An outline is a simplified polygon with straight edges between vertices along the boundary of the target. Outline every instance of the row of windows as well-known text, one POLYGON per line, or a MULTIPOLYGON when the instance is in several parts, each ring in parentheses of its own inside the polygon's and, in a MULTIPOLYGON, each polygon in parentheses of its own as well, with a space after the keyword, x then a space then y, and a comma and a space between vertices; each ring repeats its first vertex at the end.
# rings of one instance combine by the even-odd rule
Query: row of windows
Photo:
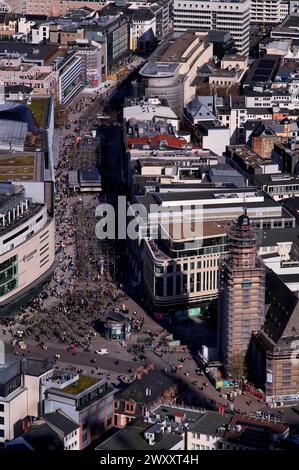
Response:
POLYGON ((154 287, 156 296, 163 297, 165 296, 170 297, 176 295, 182 295, 190 293, 205 291, 209 290, 213 290, 217 288, 217 278, 218 274, 216 270, 209 271, 211 272, 185 274, 185 273, 173 276, 168 276, 167 278, 161 277, 155 277, 155 283, 154 287))
POLYGON ((170 264, 165 267, 160 265, 155 265, 155 272, 158 273, 162 274, 166 270, 167 273, 186 271, 191 271, 197 269, 203 269, 218 266, 219 264, 219 258, 210 258, 212 259, 208 259, 200 261, 180 264, 174 265, 176 264, 170 264))
POLYGON ((77 446, 77 441, 74 441, 73 443, 65 447, 65 450, 70 450, 76 446, 77 446))
POLYGON ((17 287, 18 283, 17 279, 13 279, 6 284, 2 286, 0 286, 0 297, 5 295, 17 287))

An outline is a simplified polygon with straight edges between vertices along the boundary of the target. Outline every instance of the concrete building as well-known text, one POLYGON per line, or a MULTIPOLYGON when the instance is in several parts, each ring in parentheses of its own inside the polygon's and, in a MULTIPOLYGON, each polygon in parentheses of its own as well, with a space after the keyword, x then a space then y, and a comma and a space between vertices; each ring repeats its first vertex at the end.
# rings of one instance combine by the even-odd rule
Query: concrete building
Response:
POLYGON ((267 276, 266 302, 267 308, 266 319, 261 331, 255 333, 252 348, 252 360, 255 365, 252 371, 255 379, 256 385, 264 390, 266 395, 266 401, 281 406, 287 404, 291 404, 299 400, 298 390, 299 370, 298 362, 295 357, 297 351, 299 324, 299 307, 297 295, 290 290, 279 276, 272 271, 268 269, 267 276))
POLYGON ((0 233, 0 315, 6 315, 15 311, 18 306, 35 296, 38 290, 49 278, 52 274, 55 257, 55 242, 54 238, 55 224, 54 219, 48 216, 46 204, 33 203, 27 198, 24 189, 12 185, 2 189, 0 195, 1 222, 0 233))
POLYGON ((55 412, 46 414, 33 422, 28 431, 27 431, 20 436, 5 444, 5 448, 11 451, 17 450, 46 451, 79 450, 79 425, 71 419, 61 410, 56 410, 55 412))
POLYGON ((89 0, 66 0, 62 1, 56 0, 45 0, 44 2, 40 2, 37 0, 7 0, 7 3, 11 8, 13 12, 32 15, 62 16, 66 15, 70 10, 75 10, 83 7, 87 7, 93 10, 97 10, 102 8, 106 5, 106 1, 98 0, 94 2, 90 2, 89 0))
POLYGON ((201 148, 210 150, 216 154, 220 156, 226 151, 226 147, 230 144, 230 131, 220 120, 214 119, 216 120, 200 121, 194 126, 192 130, 193 142, 201 148))
POLYGON ((144 78, 145 84, 145 95, 151 97, 157 96, 161 99, 166 99, 168 104, 179 117, 182 116, 185 105, 195 97, 195 87, 191 85, 197 73, 197 69, 206 62, 211 59, 213 52, 212 45, 206 44, 203 38, 192 32, 187 32, 177 39, 172 39, 161 44, 151 56, 148 63, 143 66, 139 73, 144 78))
POLYGON ((168 404, 172 404, 177 396, 179 391, 179 385, 178 380, 171 376, 165 375, 161 371, 153 369, 152 363, 148 369, 144 369, 143 373, 138 373, 135 381, 123 389, 115 394, 114 409, 114 426, 117 428, 123 428, 128 424, 135 421, 135 419, 144 417, 148 411, 162 403, 168 404))
POLYGON ((47 24, 41 24, 35 26, 31 28, 31 43, 36 44, 47 43, 50 37, 50 26, 47 24))
POLYGON ((245 212, 238 220, 229 233, 229 254, 223 258, 219 272, 219 277, 218 326, 218 350, 226 371, 239 379, 237 369, 242 369, 240 362, 244 361, 247 356, 249 347, 253 332, 258 332, 263 324, 264 318, 265 273, 263 264, 257 257, 256 241, 249 218, 245 212))
POLYGON ((81 40, 77 39, 75 43, 72 48, 76 51, 76 55, 83 58, 84 63, 84 67, 86 71, 86 85, 96 87, 102 83, 102 66, 105 59, 102 46, 100 44, 93 41, 89 41, 85 39, 81 40))
POLYGON ((77 55, 76 51, 71 51, 57 63, 56 68, 59 74, 58 80, 58 84, 59 90, 58 95, 59 103, 65 105, 72 99, 82 90, 86 83, 86 73, 85 62, 83 57, 77 55))
POLYGON ((267 0, 269 1, 261 0, 251 0, 251 13, 250 22, 252 23, 269 25, 270 24, 279 24, 288 16, 290 3, 288 0, 267 0))
POLYGON ((47 384, 47 388, 45 392, 45 413, 52 413, 59 408, 74 421, 79 424, 79 449, 81 450, 89 445, 93 440, 98 438, 106 431, 112 428, 113 424, 113 402, 115 390, 108 384, 107 380, 85 375, 81 375, 75 374, 67 376, 62 372, 51 379, 47 384))
POLYGON ((146 48, 147 42, 149 47, 153 47, 153 42, 156 36, 156 18, 154 14, 148 7, 144 9, 140 8, 135 10, 132 10, 130 26, 130 49, 134 51, 138 49, 138 50, 146 52, 146 48))
POLYGON ((188 236, 184 235, 183 225, 174 222, 169 226, 161 224, 159 228, 161 233, 161 238, 154 240, 148 239, 144 240, 143 277, 145 288, 156 311, 172 311, 175 316, 180 309, 197 308, 201 301, 208 300, 216 297, 218 293, 218 268, 220 255, 227 251, 227 243, 226 238, 228 227, 224 224, 214 222, 198 223, 194 226, 198 225, 198 231, 188 236))
POLYGON ((205 32, 212 30, 229 31, 240 54, 248 54, 249 50, 249 36, 250 14, 250 8, 251 4, 250 0, 227 1, 199 0, 184 2, 181 0, 174 0, 174 31, 180 33, 189 30, 205 32))
POLYGON ((40 393, 41 383, 52 374, 53 370, 46 362, 37 360, 27 359, 22 360, 5 354, 4 361, 0 366, 0 443, 12 439, 23 432, 23 421, 27 416, 38 417, 42 409, 42 397, 40 393))
POLYGON ((271 33, 270 34, 271 38, 276 39, 295 39, 293 40, 299 39, 299 11, 298 13, 294 13, 286 17, 284 21, 279 25, 272 29, 271 33))

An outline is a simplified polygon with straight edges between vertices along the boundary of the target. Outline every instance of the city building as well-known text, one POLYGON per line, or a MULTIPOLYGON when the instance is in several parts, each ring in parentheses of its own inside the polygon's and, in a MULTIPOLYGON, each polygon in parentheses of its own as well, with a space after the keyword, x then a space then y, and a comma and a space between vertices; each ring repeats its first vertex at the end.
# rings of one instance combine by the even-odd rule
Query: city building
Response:
POLYGON ((299 11, 298 13, 294 13, 286 17, 284 21, 280 24, 271 30, 270 34, 271 38, 276 39, 291 39, 298 40, 299 38, 299 28, 298 24, 299 16, 299 11))
POLYGON ((236 375, 238 366, 241 370, 240 361, 245 361, 248 351, 253 332, 259 332, 264 320, 265 278, 264 266, 257 256, 256 240, 249 217, 245 211, 234 225, 229 232, 228 243, 229 249, 228 253, 221 261, 219 273, 218 327, 218 348, 220 357, 227 372, 236 375))
POLYGON ((266 308, 267 310, 265 321, 261 331, 255 332, 252 347, 252 360, 255 365, 252 371, 256 385, 264 390, 266 395, 266 401, 275 405, 281 406, 294 403, 299 400, 298 391, 299 369, 298 361, 296 359, 296 345, 298 344, 299 318, 299 313, 298 296, 288 288, 280 277, 271 270, 267 270, 266 308))
POLYGON ((35 418, 39 416, 42 410, 43 398, 40 393, 42 381, 49 377, 53 371, 52 367, 46 361, 27 359, 22 360, 19 358, 5 354, 4 361, 0 366, 0 442, 4 443, 5 441, 13 439, 23 433, 23 420, 28 416, 35 418))
POLYGON ((34 15, 61 16, 61 17, 67 14, 71 10, 76 10, 80 8, 86 7, 92 10, 97 10, 103 8, 106 4, 106 0, 98 0, 94 2, 90 2, 89 0, 66 0, 62 1, 56 0, 46 0, 42 3, 37 0, 7 0, 7 3, 11 9, 15 12, 30 15, 34 15))
POLYGON ((263 24, 267 25, 272 24, 280 24, 285 18, 289 13, 289 8, 290 2, 287 0, 270 0, 266 1, 262 0, 251 0, 251 6, 250 13, 251 11, 250 22, 252 23, 263 24))
POLYGON ((129 423, 125 428, 120 430, 97 447, 96 450, 101 451, 107 451, 111 452, 124 450, 125 451, 163 451, 167 450, 176 451, 181 451, 185 449, 185 439, 183 427, 179 430, 172 426, 171 430, 167 421, 153 423, 140 420, 134 420, 134 422, 129 423))
POLYGON ((76 51, 70 51, 63 57, 57 62, 56 69, 59 73, 58 84, 59 89, 58 96, 59 102, 63 105, 67 104, 70 100, 74 98, 84 87, 86 83, 86 74, 85 61, 82 56, 78 55, 76 51))
POLYGON ((140 8, 132 10, 131 14, 130 33, 130 49, 134 51, 138 50, 141 52, 145 52, 149 51, 153 48, 155 44, 156 32, 156 17, 150 8, 140 8))
MULTIPOLYGON (((145 239, 143 247, 143 280, 146 291, 154 307, 155 312, 177 315, 179 311, 198 307, 200 302, 218 297, 218 268, 220 255, 227 251, 226 243, 227 229, 227 224, 218 222, 194 222, 194 232, 185 234, 186 221, 181 222, 160 223, 159 228, 160 233, 157 239, 145 239)), ((181 199, 187 193, 181 193, 181 199)))
POLYGON ((267 421, 260 419, 236 414, 233 415, 228 428, 223 436, 222 441, 219 447, 222 450, 281 450, 283 447, 283 442, 289 437, 289 426, 279 422, 271 421, 267 421))
POLYGON ((76 374, 70 375, 66 375, 62 372, 58 373, 49 380, 45 392, 45 405, 44 409, 46 414, 55 412, 55 410, 60 409, 68 416, 80 426, 79 433, 79 440, 78 444, 80 450, 88 446, 94 440, 100 437, 106 431, 112 428, 113 424, 113 402, 115 390, 108 383, 106 379, 102 379, 86 375, 80 375, 76 374))
POLYGON ((75 450, 79 450, 79 425, 67 416, 63 411, 59 409, 52 413, 45 414, 39 418, 33 421, 29 429, 20 436, 5 444, 5 449, 12 451, 16 450, 48 451, 75 450))
POLYGON ((98 43, 84 39, 80 40, 78 38, 72 48, 72 49, 76 50, 76 55, 83 58, 84 62, 84 67, 86 71, 86 85, 96 87, 102 83, 102 69, 105 57, 104 58, 103 50, 102 46, 98 43))
POLYGON ((117 428, 123 428, 129 423, 134 422, 136 418, 141 418, 145 416, 148 410, 162 403, 169 404, 173 403, 179 392, 179 382, 175 377, 167 375, 148 366, 148 369, 144 369, 143 373, 138 373, 135 381, 123 389, 115 394, 114 407, 114 426, 117 428))
POLYGON ((0 143, 0 182, 12 182, 25 188, 27 198, 31 198, 34 203, 46 203, 49 214, 53 216, 54 204, 54 161, 56 157, 56 150, 54 144, 54 98, 47 96, 33 96, 29 95, 25 101, 15 102, 11 101, 0 104, 0 121, 3 134, 0 143))
POLYGON ((251 3, 249 0, 227 1, 200 0, 190 1, 185 3, 181 0, 174 0, 173 11, 174 17, 173 24, 175 32, 180 33, 189 30, 201 32, 206 32, 211 30, 229 31, 237 49, 240 54, 248 54, 249 50, 249 35, 250 17, 251 3))
POLYGON ((206 62, 210 60, 213 54, 213 50, 212 45, 206 43, 204 39, 205 35, 202 37, 193 32, 187 31, 178 38, 165 41, 158 47, 150 57, 148 62, 142 67, 139 73, 144 80, 145 86, 145 96, 152 97, 158 97, 166 100, 170 108, 181 118, 185 105, 195 97, 195 87, 191 85, 197 73, 197 69, 206 62))
POLYGON ((221 447, 221 443, 227 429, 232 418, 231 414, 220 413, 205 410, 205 412, 191 423, 189 425, 187 432, 187 449, 192 451, 205 450, 217 450, 221 447))
POLYGON ((55 257, 55 242, 54 238, 55 226, 54 218, 49 216, 45 204, 32 202, 26 195, 24 188, 10 184, 0 185, 1 226, 0 231, 0 269, 1 273, 0 286, 0 315, 7 315, 15 312, 17 308, 35 296, 43 285, 47 282, 52 275, 55 257))

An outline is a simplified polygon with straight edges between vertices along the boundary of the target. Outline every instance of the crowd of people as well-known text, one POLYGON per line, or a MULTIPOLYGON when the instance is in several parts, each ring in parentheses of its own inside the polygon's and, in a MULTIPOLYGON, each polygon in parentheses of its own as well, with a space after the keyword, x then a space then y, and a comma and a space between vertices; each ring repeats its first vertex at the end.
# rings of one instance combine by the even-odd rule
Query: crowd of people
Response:
MULTIPOLYGON (((110 281, 110 273, 105 269, 100 271, 99 260, 106 256, 102 251, 101 241, 97 239, 95 232, 95 209, 99 201, 98 197, 92 194, 71 194, 68 189, 68 170, 80 169, 79 148, 76 142, 78 133, 83 134, 91 131, 95 124, 96 114, 101 108, 104 98, 100 96, 99 98, 84 96, 69 110, 72 117, 70 128, 62 130, 61 135, 59 153, 55 168, 56 186, 55 209, 56 231, 56 263, 53 277, 51 281, 38 296, 31 301, 30 305, 22 309, 21 314, 7 324, 8 330, 14 338, 17 331, 21 331, 22 340, 28 337, 34 338, 39 345, 44 341, 62 342, 68 344, 76 343, 83 350, 88 351, 91 346, 91 341, 94 335, 93 322, 104 314, 106 308, 114 306, 124 294, 118 290, 116 285, 110 281)), ((104 267, 110 264, 104 263, 104 267)))

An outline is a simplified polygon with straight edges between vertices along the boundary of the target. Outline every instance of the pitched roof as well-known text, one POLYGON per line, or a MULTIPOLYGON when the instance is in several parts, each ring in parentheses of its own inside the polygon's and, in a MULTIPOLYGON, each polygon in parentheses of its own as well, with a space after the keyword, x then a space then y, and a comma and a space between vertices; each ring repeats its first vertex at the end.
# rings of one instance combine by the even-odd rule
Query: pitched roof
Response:
POLYGON ((265 322, 263 328, 263 332, 276 344, 299 335, 299 300, 297 297, 272 270, 267 269, 267 278, 266 303, 270 302, 270 306, 267 312, 265 322))
POLYGON ((149 403, 155 402, 159 398, 160 398, 164 391, 169 389, 178 383, 176 379, 165 374, 157 370, 151 370, 146 374, 142 378, 137 380, 116 394, 115 398, 122 400, 132 400, 137 403, 144 403, 147 399, 149 403), (146 393, 147 388, 151 390, 151 394, 147 397, 146 393))
POLYGON ((180 148, 184 147, 187 143, 187 142, 184 138, 180 138, 170 135, 160 134, 158 134, 154 136, 150 136, 134 137, 128 138, 128 145, 144 145, 149 144, 155 146, 155 145, 159 145, 161 141, 165 141, 169 147, 180 148))
POLYGON ((79 428, 79 424, 78 424, 65 414, 62 410, 59 409, 51 413, 47 413, 43 415, 42 419, 53 428, 55 428, 60 431, 65 435, 67 435, 73 432, 77 429, 79 428))

